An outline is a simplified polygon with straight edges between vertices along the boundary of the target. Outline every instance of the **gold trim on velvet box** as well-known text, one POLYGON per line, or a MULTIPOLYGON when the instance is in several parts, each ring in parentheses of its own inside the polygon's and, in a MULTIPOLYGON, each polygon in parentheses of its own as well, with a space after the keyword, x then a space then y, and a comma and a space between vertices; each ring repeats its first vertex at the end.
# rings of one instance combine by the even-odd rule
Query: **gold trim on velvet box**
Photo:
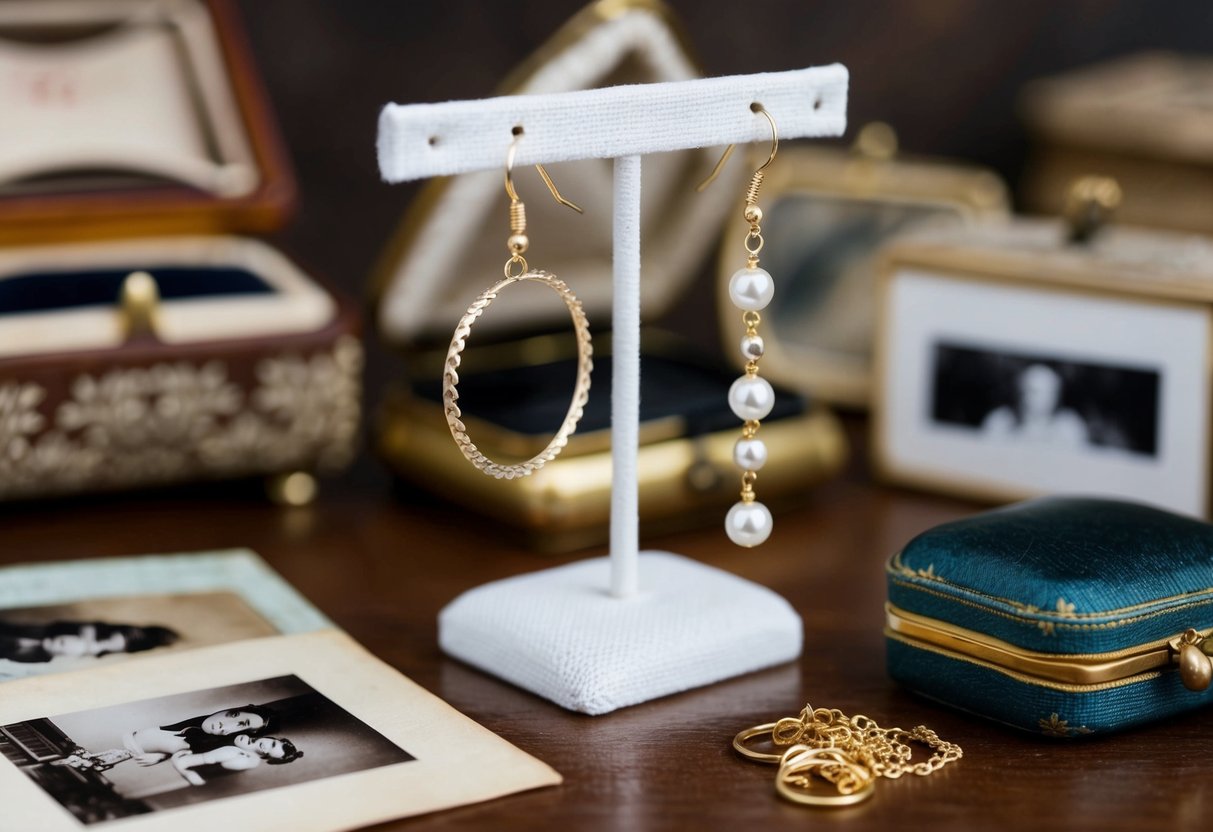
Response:
MULTIPOLYGON (((932 648, 945 655, 964 658, 1010 673, 1018 674, 1034 683, 1084 687, 1123 682, 1147 673, 1154 673, 1178 663, 1185 641, 1185 633, 1145 644, 1110 652, 1089 654, 1054 654, 1027 650, 990 636, 942 621, 908 612, 886 603, 886 634, 917 648, 932 648)), ((1213 643, 1208 639, 1213 630, 1197 631, 1194 641, 1206 655, 1213 649, 1213 643)))

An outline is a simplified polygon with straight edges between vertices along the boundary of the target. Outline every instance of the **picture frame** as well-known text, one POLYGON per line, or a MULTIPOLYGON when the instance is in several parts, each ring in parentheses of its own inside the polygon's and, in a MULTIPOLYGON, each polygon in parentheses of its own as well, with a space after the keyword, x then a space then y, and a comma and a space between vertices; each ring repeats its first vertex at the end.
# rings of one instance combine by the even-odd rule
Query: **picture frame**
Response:
POLYGON ((997 503, 1053 493, 1084 494, 1135 500, 1195 516, 1206 516, 1210 497, 1211 350, 1213 345, 1213 254, 1196 248, 1178 257, 1179 236, 1140 232, 1105 233, 1093 247, 1063 243, 1066 234, 1057 222, 1019 221, 1006 229, 977 235, 925 235, 890 248, 882 263, 879 296, 881 324, 877 348, 878 405, 872 424, 873 466, 885 481, 997 503))

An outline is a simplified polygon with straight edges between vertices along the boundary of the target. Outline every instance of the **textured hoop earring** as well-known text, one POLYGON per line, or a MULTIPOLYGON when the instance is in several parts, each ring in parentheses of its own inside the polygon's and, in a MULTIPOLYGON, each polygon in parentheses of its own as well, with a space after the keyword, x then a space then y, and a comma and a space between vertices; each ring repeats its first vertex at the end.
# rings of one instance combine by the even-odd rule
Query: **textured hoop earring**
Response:
MULTIPOLYGON (((753 103, 750 110, 765 117, 770 126, 772 143, 768 158, 753 174, 746 191, 743 216, 749 227, 745 240, 747 264, 732 275, 729 285, 730 300, 741 311, 745 331, 740 343, 740 350, 745 363, 745 374, 733 383, 728 394, 729 407, 744 423, 741 436, 734 446, 734 460, 741 472, 741 499, 729 510, 725 520, 725 531, 733 542, 744 547, 754 547, 766 541, 772 531, 773 521, 769 508, 756 500, 754 487, 759 471, 766 463, 768 454, 765 443, 757 437, 761 422, 773 409, 776 394, 769 382, 759 376, 759 362, 765 351, 764 340, 758 332, 762 311, 771 301, 775 292, 772 276, 758 265, 763 242, 760 223, 764 215, 757 202, 765 170, 775 158, 780 143, 774 119, 760 103, 753 103)), ((710 175, 696 190, 702 191, 716 179, 735 147, 730 144, 710 175)))
MULTIPOLYGON (((443 399, 445 416, 455 442, 465 457, 478 469, 495 478, 513 479, 530 475, 560 454, 574 431, 588 400, 592 367, 592 348, 588 321, 580 302, 565 283, 549 272, 530 269, 523 255, 530 245, 526 232, 525 205, 519 198, 513 184, 512 171, 517 144, 523 132, 517 127, 507 155, 505 188, 510 200, 509 215, 511 232, 506 244, 511 254, 503 268, 504 277, 482 292, 469 307, 457 325, 448 350, 443 377, 443 399), (504 288, 520 282, 534 282, 548 286, 560 296, 569 310, 576 334, 578 357, 577 375, 572 400, 560 428, 545 448, 529 460, 515 464, 504 464, 493 461, 477 448, 468 435, 458 403, 458 371, 471 327, 504 288)), ((542 165, 535 166, 556 201, 580 213, 582 209, 563 197, 542 165)))

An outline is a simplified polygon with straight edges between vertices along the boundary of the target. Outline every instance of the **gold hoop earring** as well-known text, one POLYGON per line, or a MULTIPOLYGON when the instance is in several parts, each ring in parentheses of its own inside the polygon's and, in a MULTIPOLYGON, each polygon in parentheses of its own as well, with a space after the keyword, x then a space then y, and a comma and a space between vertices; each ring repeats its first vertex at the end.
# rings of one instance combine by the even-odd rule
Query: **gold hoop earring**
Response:
MULTIPOLYGON (((774 409, 775 393, 769 382, 759 376, 758 363, 765 350, 763 338, 758 333, 762 310, 771 302, 775 290, 772 276, 758 265, 763 242, 760 223, 764 215, 757 202, 765 171, 777 154, 779 143, 777 128, 773 116, 758 102, 751 105, 752 111, 765 117, 770 126, 772 143, 768 158, 753 174, 746 191, 743 217, 749 226, 745 241, 747 264, 731 276, 729 287, 730 300, 741 311, 745 331, 739 346, 745 363, 745 374, 734 382, 728 393, 729 408, 744 422, 741 436, 734 446, 734 460, 741 472, 741 499, 728 512, 725 522, 726 533, 735 544, 749 548, 765 542, 773 528, 772 514, 756 497, 754 487, 759 471, 767 461, 767 447, 757 436, 761 421, 774 409)), ((729 145, 710 175, 696 189, 701 192, 715 180, 733 151, 735 145, 729 145)))
MULTIPOLYGON (((508 151, 505 173, 505 188, 510 201, 509 211, 510 233, 506 245, 511 255, 503 267, 504 277, 482 292, 469 307, 457 325, 448 350, 443 377, 443 399, 445 416, 452 435, 461 452, 474 466, 489 476, 507 479, 529 476, 559 455, 575 430, 588 400, 592 367, 592 348, 588 322, 581 303, 564 282, 549 272, 530 269, 523 255, 529 247, 524 203, 519 199, 512 180, 512 171, 517 145, 522 135, 521 129, 517 127, 508 151), (575 387, 572 400, 560 428, 545 448, 529 460, 515 464, 504 464, 493 461, 477 448, 468 435, 458 403, 458 371, 472 326, 503 289, 520 282, 533 282, 548 286, 561 297, 569 311, 576 334, 578 361, 575 387)), ((582 209, 563 197, 542 164, 535 166, 556 202, 581 213, 582 209)))

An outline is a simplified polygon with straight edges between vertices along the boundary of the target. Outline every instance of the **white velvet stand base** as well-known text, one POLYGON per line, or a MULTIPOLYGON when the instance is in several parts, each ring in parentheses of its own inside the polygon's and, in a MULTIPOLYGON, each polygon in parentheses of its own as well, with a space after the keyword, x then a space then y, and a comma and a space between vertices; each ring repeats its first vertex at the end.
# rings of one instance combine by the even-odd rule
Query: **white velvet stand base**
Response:
POLYGON ((802 620, 786 601, 771 590, 681 556, 663 552, 640 553, 640 594, 625 601, 609 596, 610 570, 609 558, 597 558, 487 584, 464 593, 443 609, 439 617, 440 647, 450 655, 574 711, 597 715, 798 658, 802 647, 802 620))

